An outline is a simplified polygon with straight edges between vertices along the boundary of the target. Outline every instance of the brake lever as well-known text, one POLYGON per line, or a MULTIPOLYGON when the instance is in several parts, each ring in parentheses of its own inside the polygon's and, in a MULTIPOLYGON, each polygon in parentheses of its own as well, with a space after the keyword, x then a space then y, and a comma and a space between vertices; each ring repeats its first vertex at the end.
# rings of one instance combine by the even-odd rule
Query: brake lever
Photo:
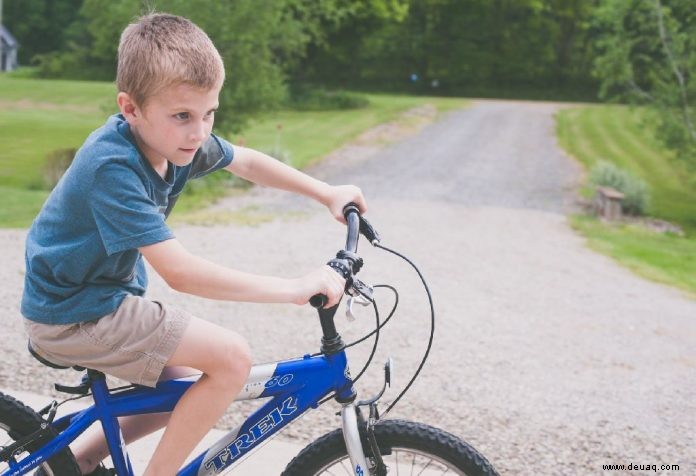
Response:
POLYGON ((356 317, 353 311, 353 303, 357 304, 361 306, 368 306, 372 303, 361 295, 356 296, 350 296, 347 301, 346 313, 346 317, 350 322, 355 321, 356 317))
POLYGON ((374 288, 361 281, 359 278, 353 277, 348 290, 348 294, 353 297, 361 296, 369 302, 363 305, 366 305, 373 302, 374 288))
POLYGON ((347 301, 346 316, 349 321, 353 322, 356 318, 353 312, 353 303, 363 306, 368 306, 374 302, 373 294, 374 292, 374 288, 366 284, 360 280, 354 277, 347 292, 349 296, 347 301))

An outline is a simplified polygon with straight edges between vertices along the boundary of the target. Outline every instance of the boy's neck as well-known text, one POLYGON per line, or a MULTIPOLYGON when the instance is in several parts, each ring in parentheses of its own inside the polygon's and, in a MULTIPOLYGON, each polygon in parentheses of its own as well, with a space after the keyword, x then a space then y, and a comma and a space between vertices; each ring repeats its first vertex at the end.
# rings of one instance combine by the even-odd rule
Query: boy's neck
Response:
POLYGON ((139 149, 142 154, 150 164, 154 171, 164 179, 166 178, 169 162, 165 157, 153 154, 140 138, 136 128, 131 127, 131 130, 139 149))

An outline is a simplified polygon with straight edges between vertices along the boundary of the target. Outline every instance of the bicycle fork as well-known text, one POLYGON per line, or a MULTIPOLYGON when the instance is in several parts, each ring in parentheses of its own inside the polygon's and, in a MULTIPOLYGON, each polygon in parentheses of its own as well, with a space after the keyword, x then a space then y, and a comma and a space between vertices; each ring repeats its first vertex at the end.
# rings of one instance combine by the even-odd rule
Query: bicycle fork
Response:
POLYGON ((344 405, 341 411, 343 431, 343 435, 349 457, 351 462, 353 474, 356 476, 364 476, 369 475, 369 467, 364 452, 360 436, 358 421, 358 411, 355 403, 350 403, 344 405))

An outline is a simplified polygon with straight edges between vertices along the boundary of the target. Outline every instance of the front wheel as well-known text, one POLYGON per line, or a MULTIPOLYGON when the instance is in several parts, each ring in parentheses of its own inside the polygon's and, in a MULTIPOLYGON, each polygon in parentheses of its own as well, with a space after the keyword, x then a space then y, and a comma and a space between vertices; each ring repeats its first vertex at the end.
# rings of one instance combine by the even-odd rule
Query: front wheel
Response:
MULTIPOLYGON (((10 396, 0 393, 0 449, 3 449, 15 441, 31 434, 38 430, 44 421, 36 412, 10 396)), ((66 448, 40 466, 44 474, 50 476, 79 476, 81 473, 70 450, 66 448)), ((28 443, 24 450, 18 452, 17 457, 26 456, 28 452, 34 451, 47 442, 53 435, 50 434, 39 440, 28 443)), ((0 460, 0 473, 3 473, 9 469, 9 464, 7 460, 0 460)))
MULTIPOLYGON (((423 424, 400 420, 386 420, 375 424, 375 434, 378 445, 389 475, 406 474, 430 475, 453 474, 472 476, 489 476, 498 474, 486 458, 465 442, 453 435, 442 430, 423 424)), ((321 437, 307 446, 286 467, 283 476, 331 475, 340 474, 354 475, 346 448, 341 428, 321 437)), ((365 424, 361 426, 360 431, 366 456, 370 464, 374 463, 366 434, 365 424)), ((375 467, 371 467, 369 475, 376 475, 375 467)))

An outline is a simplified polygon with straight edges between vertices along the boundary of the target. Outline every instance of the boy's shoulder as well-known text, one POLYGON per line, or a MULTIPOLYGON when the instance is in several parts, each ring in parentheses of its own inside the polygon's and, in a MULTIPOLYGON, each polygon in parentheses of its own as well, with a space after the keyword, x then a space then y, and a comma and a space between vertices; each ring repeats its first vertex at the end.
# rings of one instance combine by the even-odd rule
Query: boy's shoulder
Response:
POLYGON ((119 172, 124 178, 135 173, 144 181, 148 181, 148 176, 143 165, 140 154, 127 122, 119 113, 118 115, 110 116, 103 126, 95 130, 89 135, 75 155, 73 162, 66 175, 67 182, 76 181, 80 183, 87 181, 94 181, 98 175, 111 175, 115 172, 119 172))
POLYGON ((82 156, 88 156, 90 161, 96 165, 100 165, 100 159, 118 159, 127 161, 128 159, 137 158, 139 154, 129 127, 127 122, 119 113, 108 118, 105 124, 91 133, 87 138, 78 152, 76 156, 76 160, 82 156))

